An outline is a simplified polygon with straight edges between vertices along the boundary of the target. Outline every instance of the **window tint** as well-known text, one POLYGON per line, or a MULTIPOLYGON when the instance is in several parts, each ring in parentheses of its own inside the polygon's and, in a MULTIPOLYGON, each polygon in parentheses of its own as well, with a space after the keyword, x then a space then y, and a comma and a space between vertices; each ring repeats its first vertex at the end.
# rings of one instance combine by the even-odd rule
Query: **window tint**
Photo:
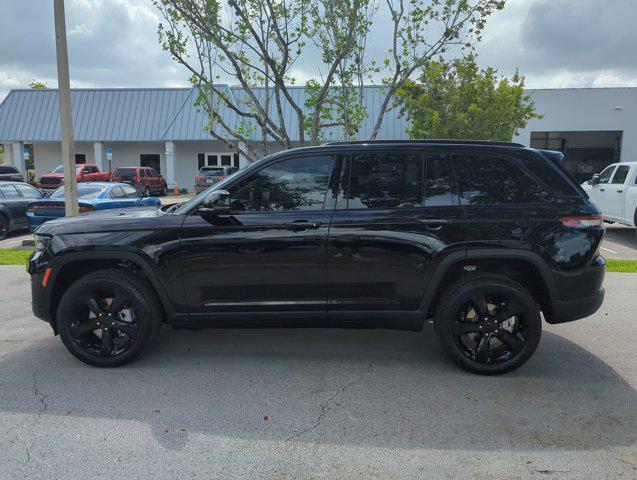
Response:
POLYGON ((5 198, 9 199, 10 198, 20 198, 20 197, 17 190, 16 189, 13 185, 2 185, 4 186, 0 186, 0 191, 4 194, 5 198))
POLYGON ((599 183, 608 183, 610 179, 612 174, 616 167, 615 165, 609 167, 602 171, 599 178, 599 183))
POLYGON ((158 172, 151 168, 149 168, 148 171, 148 176, 155 177, 159 177, 159 176, 158 172))
POLYGON ((427 154, 424 195, 424 206, 437 206, 454 205, 453 182, 448 170, 447 155, 443 154, 427 154))
POLYGON ((43 197, 42 193, 37 189, 29 185, 15 185, 15 187, 20 193, 24 198, 33 198, 38 199, 43 197))
POLYGON ((624 183, 631 167, 627 166, 619 165, 616 170, 611 183, 616 184, 624 184, 624 183))
POLYGON ((350 161, 349 188, 346 196, 348 209, 373 208, 407 208, 421 206, 422 192, 423 162, 422 156, 385 153, 371 154, 353 156, 350 161))
POLYGON ((8 166, 0 166, 0 174, 13 174, 18 173, 16 168, 8 166))
POLYGON ((115 176, 121 178, 132 178, 136 177, 136 173, 137 173, 135 168, 117 168, 113 174, 115 176))
POLYGON ((121 187, 123 191, 126 198, 140 198, 141 194, 134 188, 130 186, 126 185, 125 185, 121 187))
MULTIPOLYGON (((104 187, 94 185, 78 184, 77 190, 78 194, 78 198, 83 199, 92 199, 102 192, 104 187)), ((54 199, 65 199, 65 191, 63 186, 55 191, 48 197, 54 199)))
POLYGON ((110 192, 109 195, 110 198, 118 199, 125 198, 125 195, 121 187, 117 186, 118 187, 113 187, 110 192))
POLYGON ((551 195, 540 184, 524 171, 506 159, 490 156, 456 155, 453 160, 457 177, 461 203, 465 205, 484 204, 512 204, 541 203, 551 200, 551 195))
POLYGON ((327 156, 303 157, 285 160, 264 168, 253 174, 230 189, 231 207, 236 210, 255 211, 269 211, 274 212, 294 210, 321 210, 323 206, 334 161, 332 157, 327 156))

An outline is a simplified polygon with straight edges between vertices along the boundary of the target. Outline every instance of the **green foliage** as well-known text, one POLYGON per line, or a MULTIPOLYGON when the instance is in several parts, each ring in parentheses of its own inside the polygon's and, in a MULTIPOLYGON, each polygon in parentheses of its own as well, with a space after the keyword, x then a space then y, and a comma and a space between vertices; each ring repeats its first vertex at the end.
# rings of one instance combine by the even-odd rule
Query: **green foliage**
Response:
POLYGON ((44 89, 48 88, 47 84, 43 82, 39 81, 38 81, 34 78, 30 84, 29 83, 29 88, 34 89, 44 89))
POLYGON ((634 273, 637 273, 637 260, 626 260, 610 259, 606 259, 606 271, 609 272, 634 273))
POLYGON ((508 141, 533 118, 542 118, 536 111, 534 103, 529 95, 524 93, 524 79, 517 71, 510 79, 498 76, 497 70, 492 68, 478 69, 475 55, 468 55, 450 63, 442 61, 430 61, 423 70, 418 82, 409 81, 398 92, 402 110, 411 122, 409 133, 411 138, 490 139, 508 141))

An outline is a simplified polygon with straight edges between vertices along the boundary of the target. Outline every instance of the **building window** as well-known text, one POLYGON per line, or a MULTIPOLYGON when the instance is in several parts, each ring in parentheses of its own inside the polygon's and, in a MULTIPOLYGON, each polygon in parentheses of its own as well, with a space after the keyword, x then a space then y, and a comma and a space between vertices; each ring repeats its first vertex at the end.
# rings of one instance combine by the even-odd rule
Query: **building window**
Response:
POLYGON ((75 163, 78 164, 86 164, 86 154, 75 154, 75 163))
POLYGON ((238 167, 238 154, 226 153, 200 153, 197 155, 198 169, 200 169, 205 166, 231 166, 233 165, 238 167))

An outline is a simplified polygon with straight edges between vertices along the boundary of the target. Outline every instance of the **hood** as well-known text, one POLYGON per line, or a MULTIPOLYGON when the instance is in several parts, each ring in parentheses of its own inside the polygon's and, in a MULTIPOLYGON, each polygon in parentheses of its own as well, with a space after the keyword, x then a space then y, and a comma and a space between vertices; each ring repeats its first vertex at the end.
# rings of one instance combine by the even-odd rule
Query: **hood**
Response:
POLYGON ((165 213, 156 206, 134 208, 110 209, 82 214, 76 217, 65 217, 48 221, 37 228, 37 233, 52 235, 73 234, 82 234, 136 230, 159 229, 174 225, 177 216, 183 221, 183 217, 165 213))
POLYGON ((42 178, 46 177, 49 178, 63 178, 65 174, 61 173, 57 173, 49 172, 51 173, 44 174, 43 173, 42 178))

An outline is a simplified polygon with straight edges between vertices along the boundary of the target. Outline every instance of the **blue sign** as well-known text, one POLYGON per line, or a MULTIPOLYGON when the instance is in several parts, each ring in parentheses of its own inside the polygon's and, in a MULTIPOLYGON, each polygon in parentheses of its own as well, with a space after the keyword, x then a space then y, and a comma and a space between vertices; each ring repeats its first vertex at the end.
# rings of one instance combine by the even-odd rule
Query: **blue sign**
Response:
POLYGON ((109 156, 113 155, 112 154, 112 149, 111 147, 107 147, 106 150, 106 154, 109 156))
POLYGON ((24 147, 23 150, 23 154, 24 158, 29 158, 29 149, 28 147, 24 147))

